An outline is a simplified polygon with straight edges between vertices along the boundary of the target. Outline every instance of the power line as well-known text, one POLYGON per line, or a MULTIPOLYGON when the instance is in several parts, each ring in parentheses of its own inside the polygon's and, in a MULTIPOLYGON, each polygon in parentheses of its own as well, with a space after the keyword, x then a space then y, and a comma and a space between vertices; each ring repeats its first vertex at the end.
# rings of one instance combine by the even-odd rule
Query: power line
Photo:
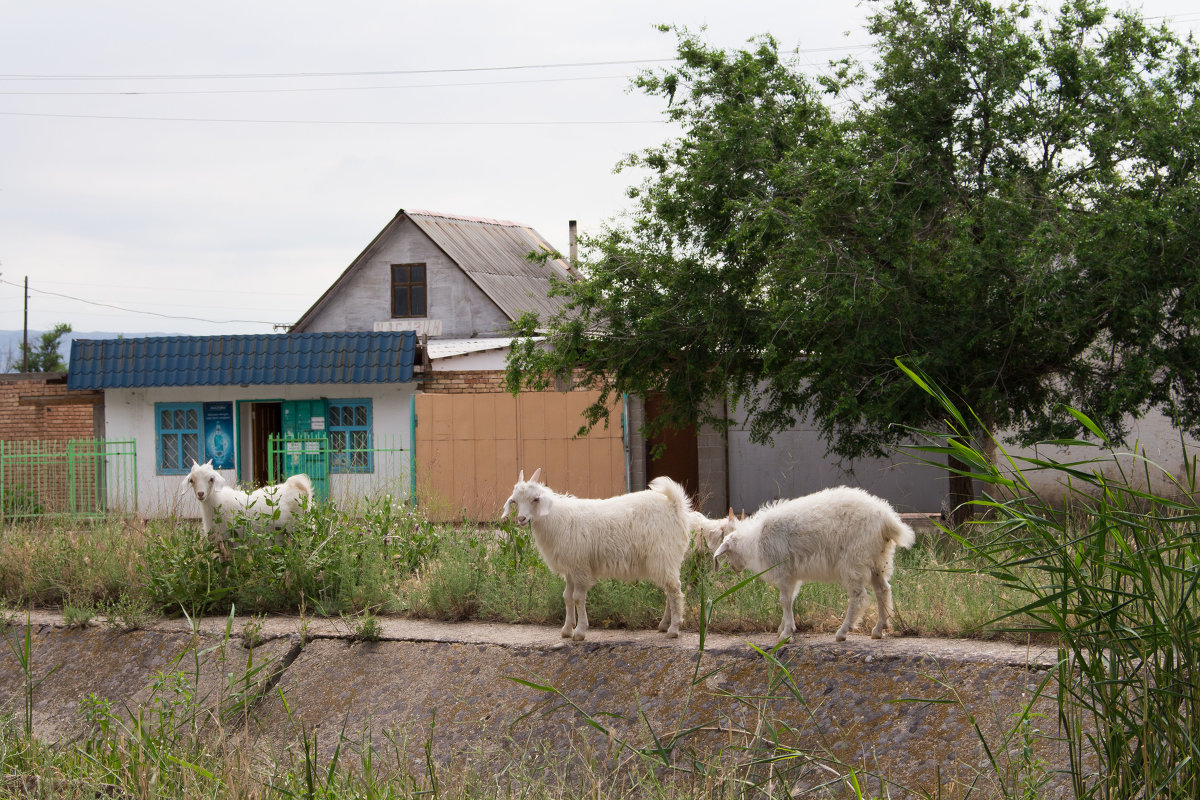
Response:
POLYGON ((0 111, 0 116, 40 118, 91 119, 103 120, 254 124, 317 125, 367 125, 418 127, 446 126, 467 127, 496 126, 510 126, 517 127, 528 126, 651 125, 668 124, 668 119, 646 120, 507 120, 460 121, 444 120, 395 121, 383 120, 323 120, 277 119, 209 118, 48 113, 18 112, 0 111))
MULTIPOLYGON (((213 324, 255 324, 274 325, 279 323, 269 321, 241 319, 229 320, 217 320, 193 316, 171 315, 151 311, 132 309, 112 304, 97 302, 66 294, 37 289, 30 287, 29 291, 71 300, 90 305, 112 309, 128 313, 167 319, 203 322, 213 324)), ((0 278, 0 284, 23 288, 21 285, 0 278)))
POLYGON ((55 75, 33 74, 0 74, 0 80, 197 80, 288 79, 308 78, 443 74, 586 67, 672 62, 678 58, 657 58, 653 59, 618 60, 586 62, 572 62, 481 67, 333 72, 270 73, 196 74, 154 75, 55 75))
POLYGON ((372 86, 306 87, 255 89, 216 89, 135 91, 123 90, 79 91, 0 91, 1 96, 154 96, 199 95, 268 94, 361 91, 492 86, 625 79, 632 77, 626 73, 617 75, 586 76, 488 81, 413 84, 372 86))
MULTIPOLYGON (((199 294, 209 294, 228 295, 228 289, 203 289, 191 288, 149 287, 142 285, 116 284, 108 282, 96 283, 73 281, 40 280, 43 285, 81 287, 93 287, 115 289, 128 289, 152 291, 157 295, 166 294, 185 294, 192 296, 199 294)), ((272 289, 272 296, 285 296, 311 298, 315 295, 310 292, 286 292, 272 289)))

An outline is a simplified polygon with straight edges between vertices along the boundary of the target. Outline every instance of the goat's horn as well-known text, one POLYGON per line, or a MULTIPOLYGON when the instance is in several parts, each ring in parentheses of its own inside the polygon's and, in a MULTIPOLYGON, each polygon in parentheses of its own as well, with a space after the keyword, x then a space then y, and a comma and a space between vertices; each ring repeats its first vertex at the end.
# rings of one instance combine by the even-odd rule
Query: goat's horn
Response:
POLYGON ((728 538, 717 547, 717 548, 713 555, 714 563, 714 567, 719 567, 719 559, 724 555, 728 548, 728 538))

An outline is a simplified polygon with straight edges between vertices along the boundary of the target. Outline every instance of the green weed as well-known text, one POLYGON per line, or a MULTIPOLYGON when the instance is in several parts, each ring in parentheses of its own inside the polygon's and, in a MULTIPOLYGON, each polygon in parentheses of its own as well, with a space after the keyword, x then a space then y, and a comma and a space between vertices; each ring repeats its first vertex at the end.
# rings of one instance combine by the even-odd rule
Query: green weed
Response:
POLYGON ((1184 475, 1173 475, 1136 453, 1116 451, 1100 428, 1084 414, 1070 410, 1098 441, 1048 442, 1042 450, 1053 453, 1061 445, 1091 449, 1092 455, 1062 463, 1045 456, 1015 456, 994 439, 995 460, 970 435, 985 427, 937 387, 920 379, 916 382, 943 404, 947 430, 916 432, 930 443, 913 450, 936 461, 953 451, 967 474, 988 490, 975 504, 989 520, 974 531, 950 532, 984 573, 1020 603, 995 617, 1001 625, 1021 614, 1017 629, 1050 636, 1059 644, 1055 688, 1059 719, 1070 758, 1074 794, 1085 798, 1194 797, 1200 794, 1200 684, 1194 673, 1200 658, 1200 512, 1195 461, 1184 460, 1184 475), (1065 488, 1065 502, 1043 497, 1034 486, 1059 484, 1065 488), (1033 481, 1036 474, 1054 481, 1033 481))

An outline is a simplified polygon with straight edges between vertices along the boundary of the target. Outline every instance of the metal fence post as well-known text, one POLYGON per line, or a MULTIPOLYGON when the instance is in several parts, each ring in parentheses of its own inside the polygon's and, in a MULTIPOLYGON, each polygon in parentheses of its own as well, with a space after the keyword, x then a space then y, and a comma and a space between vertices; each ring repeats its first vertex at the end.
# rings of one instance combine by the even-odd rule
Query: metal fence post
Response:
POLYGON ((75 514, 78 510, 77 486, 78 468, 76 461, 75 440, 68 440, 66 448, 67 498, 67 509, 69 514, 75 514))

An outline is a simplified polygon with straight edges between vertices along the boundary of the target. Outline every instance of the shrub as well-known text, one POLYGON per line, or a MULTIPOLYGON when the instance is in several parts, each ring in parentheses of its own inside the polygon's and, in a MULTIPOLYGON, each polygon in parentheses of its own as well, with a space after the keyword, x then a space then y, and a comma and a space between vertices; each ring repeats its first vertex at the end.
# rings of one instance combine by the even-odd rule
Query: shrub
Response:
POLYGON ((182 610, 191 616, 226 612, 232 607, 247 613, 290 611, 309 606, 325 616, 384 605, 395 597, 397 547, 389 543, 393 517, 385 513, 355 517, 345 516, 329 503, 319 503, 286 533, 253 530, 245 525, 235 526, 236 535, 222 553, 209 539, 190 526, 174 527, 151 539, 146 550, 144 576, 148 594, 155 604, 170 614, 182 610))

